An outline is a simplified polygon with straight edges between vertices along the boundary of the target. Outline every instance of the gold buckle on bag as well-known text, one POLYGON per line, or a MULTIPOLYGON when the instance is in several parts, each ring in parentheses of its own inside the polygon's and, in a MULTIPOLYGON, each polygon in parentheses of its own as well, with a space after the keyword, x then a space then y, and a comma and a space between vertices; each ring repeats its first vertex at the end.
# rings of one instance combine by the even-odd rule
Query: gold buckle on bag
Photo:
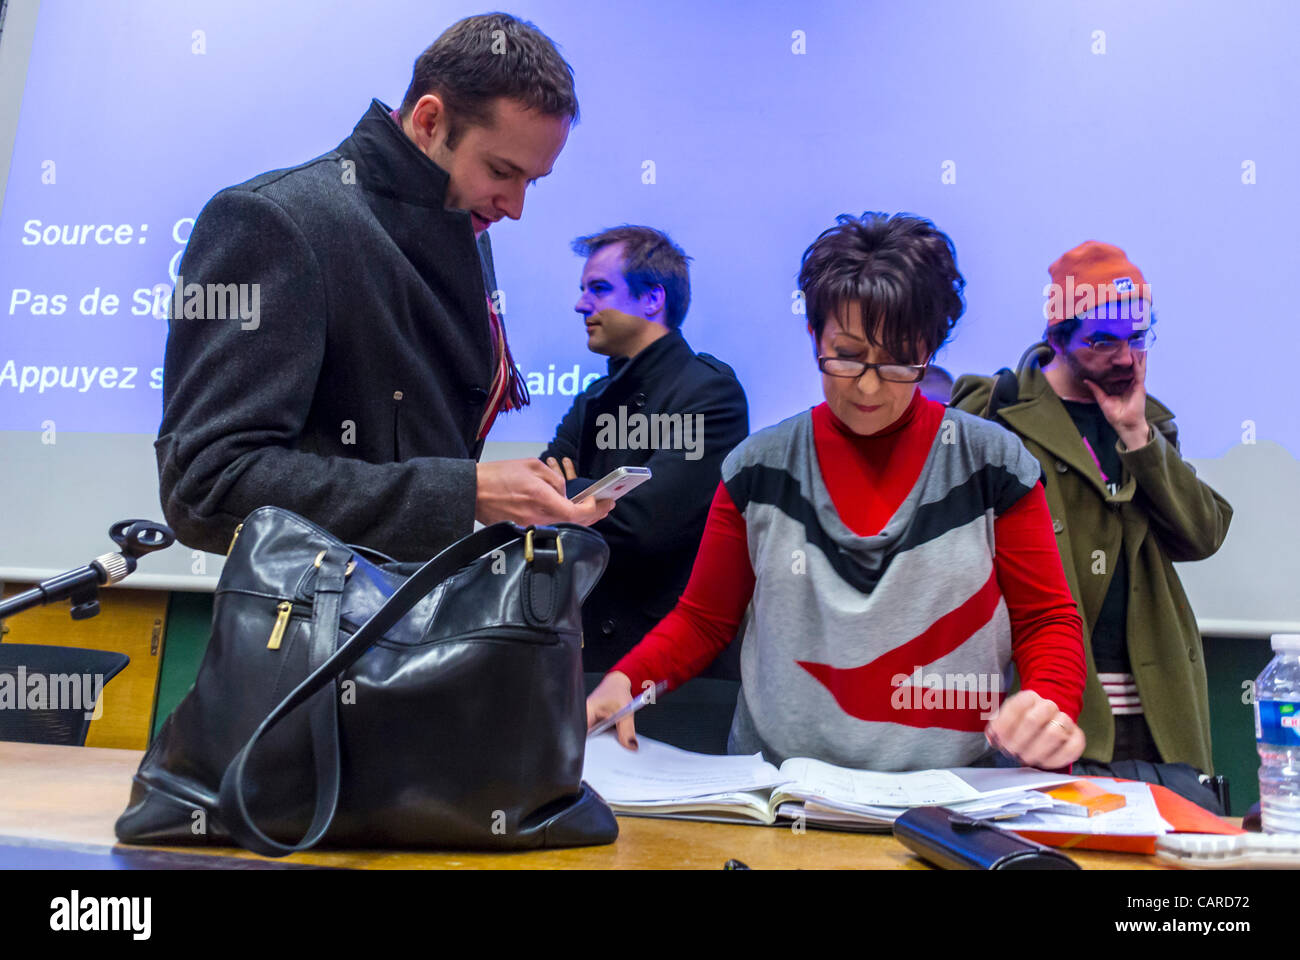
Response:
MULTIPOLYGON (((527 563, 532 564, 534 557, 534 548, 533 543, 534 529, 530 527, 526 532, 524 550, 525 548, 525 559, 527 563)), ((557 564, 563 564, 562 535, 557 533, 556 542, 557 564)))
MULTIPOLYGON (((327 551, 323 550, 318 553, 312 566, 318 569, 320 568, 327 551)), ((345 569, 345 579, 354 572, 356 565, 356 560, 350 560, 345 569)))

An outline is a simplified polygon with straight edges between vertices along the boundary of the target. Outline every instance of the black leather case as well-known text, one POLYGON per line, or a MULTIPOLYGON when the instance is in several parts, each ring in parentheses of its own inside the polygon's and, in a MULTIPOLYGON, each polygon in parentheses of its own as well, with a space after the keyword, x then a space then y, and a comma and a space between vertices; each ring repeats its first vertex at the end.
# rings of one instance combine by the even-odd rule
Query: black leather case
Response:
POLYGON ((898 818, 893 825, 894 836, 915 853, 934 865, 944 869, 1011 870, 1080 870, 1079 866, 1068 857, 1056 850, 1022 838, 987 821, 974 820, 947 807, 915 807, 898 818))

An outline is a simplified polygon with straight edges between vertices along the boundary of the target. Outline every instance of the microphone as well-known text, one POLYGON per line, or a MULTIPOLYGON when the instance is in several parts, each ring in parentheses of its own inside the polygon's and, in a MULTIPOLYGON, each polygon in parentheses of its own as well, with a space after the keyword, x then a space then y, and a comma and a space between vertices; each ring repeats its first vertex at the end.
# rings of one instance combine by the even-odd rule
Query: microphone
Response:
POLYGON ((97 557, 88 564, 60 574, 6 600, 0 600, 0 619, 31 608, 68 599, 71 605, 70 614, 73 620, 87 619, 99 614, 98 590, 101 585, 111 585, 121 581, 136 569, 138 558, 152 552, 171 546, 176 540, 173 531, 164 524, 147 520, 133 519, 119 521, 109 528, 109 537, 122 548, 116 553, 110 552, 97 557))

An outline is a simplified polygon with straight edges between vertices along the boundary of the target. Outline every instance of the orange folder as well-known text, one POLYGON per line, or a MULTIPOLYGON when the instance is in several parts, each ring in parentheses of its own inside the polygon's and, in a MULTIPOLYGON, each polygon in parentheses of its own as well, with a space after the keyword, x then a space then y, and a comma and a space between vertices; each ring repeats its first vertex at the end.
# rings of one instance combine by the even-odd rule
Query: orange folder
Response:
MULTIPOLYGON (((1041 791, 1056 800, 1070 805, 1072 812, 1079 816, 1089 817, 1123 808, 1126 804, 1126 799, 1122 794, 1110 793, 1092 781, 1080 779, 1072 782, 1049 788, 1042 788, 1041 791)), ((1057 807, 1057 812, 1066 812, 1057 807)))

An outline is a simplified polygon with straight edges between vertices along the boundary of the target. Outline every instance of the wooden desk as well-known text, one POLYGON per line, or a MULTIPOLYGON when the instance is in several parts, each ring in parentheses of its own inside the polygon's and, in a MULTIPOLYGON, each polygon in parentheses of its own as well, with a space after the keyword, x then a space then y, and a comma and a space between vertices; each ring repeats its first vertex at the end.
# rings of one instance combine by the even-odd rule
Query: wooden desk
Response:
MULTIPOLYGON (((430 851, 313 851, 284 858, 291 863, 371 869, 606 869, 721 868, 728 859, 739 859, 752 868, 821 869, 858 868, 895 869, 930 869, 889 835, 844 833, 810 830, 798 835, 790 829, 620 817, 620 837, 613 845, 504 854, 430 851)), ((127 804, 132 777, 143 754, 136 750, 47 746, 0 742, 0 844, 6 839, 106 848, 116 844, 112 825, 127 804)), ((1164 869, 1154 858, 1129 854, 1075 851, 1071 854, 1084 869, 1164 869)), ((252 859, 258 856, 236 848, 188 847, 154 848, 252 859)))

